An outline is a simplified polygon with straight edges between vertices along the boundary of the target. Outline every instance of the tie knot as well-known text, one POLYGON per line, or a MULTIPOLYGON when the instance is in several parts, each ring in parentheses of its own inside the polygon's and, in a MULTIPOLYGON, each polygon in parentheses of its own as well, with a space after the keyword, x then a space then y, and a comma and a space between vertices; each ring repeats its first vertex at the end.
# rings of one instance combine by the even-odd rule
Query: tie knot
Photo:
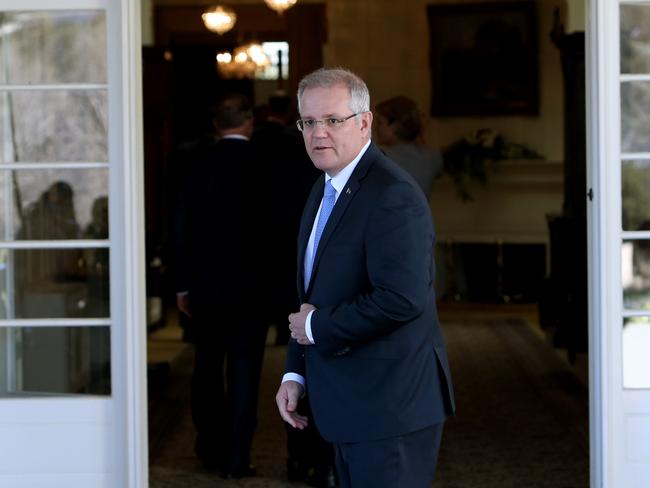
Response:
POLYGON ((326 182, 324 196, 330 198, 336 195, 336 189, 332 186, 331 179, 326 182))

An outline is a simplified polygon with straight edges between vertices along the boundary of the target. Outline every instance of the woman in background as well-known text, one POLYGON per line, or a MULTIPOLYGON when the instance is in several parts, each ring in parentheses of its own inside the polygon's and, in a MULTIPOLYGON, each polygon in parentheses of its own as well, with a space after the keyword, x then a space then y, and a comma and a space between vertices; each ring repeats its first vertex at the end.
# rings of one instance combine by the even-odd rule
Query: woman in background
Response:
POLYGON ((377 124, 376 131, 377 141, 387 155, 395 162, 412 175, 423 191, 428 200, 431 193, 433 182, 443 169, 443 162, 440 152, 427 146, 424 141, 421 117, 415 102, 409 98, 402 96, 398 96, 386 100, 378 104, 375 109, 377 124))

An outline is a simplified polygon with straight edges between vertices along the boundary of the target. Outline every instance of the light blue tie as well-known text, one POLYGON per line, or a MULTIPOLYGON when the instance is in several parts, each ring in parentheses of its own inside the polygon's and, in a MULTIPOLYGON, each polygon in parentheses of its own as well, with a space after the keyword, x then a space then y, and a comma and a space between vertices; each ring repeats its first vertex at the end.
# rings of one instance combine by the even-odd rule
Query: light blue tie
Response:
POLYGON ((313 265, 316 255, 320 239, 325 226, 334 206, 336 199, 336 189, 332 186, 331 179, 326 183, 320 212, 315 232, 313 249, 311 262, 309 262, 305 272, 305 287, 306 289, 310 281, 313 265))

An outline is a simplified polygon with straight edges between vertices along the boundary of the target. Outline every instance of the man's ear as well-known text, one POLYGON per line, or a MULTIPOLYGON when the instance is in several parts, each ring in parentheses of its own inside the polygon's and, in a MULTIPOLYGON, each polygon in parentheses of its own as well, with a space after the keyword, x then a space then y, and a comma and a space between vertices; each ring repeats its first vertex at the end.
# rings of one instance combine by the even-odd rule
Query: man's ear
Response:
POLYGON ((249 138, 251 137, 254 130, 254 120, 252 116, 251 118, 247 119, 243 126, 244 131, 246 136, 249 138))
POLYGON ((373 115, 371 111, 370 111, 362 113, 361 116, 361 129, 365 132, 371 133, 370 132, 372 128, 373 115))

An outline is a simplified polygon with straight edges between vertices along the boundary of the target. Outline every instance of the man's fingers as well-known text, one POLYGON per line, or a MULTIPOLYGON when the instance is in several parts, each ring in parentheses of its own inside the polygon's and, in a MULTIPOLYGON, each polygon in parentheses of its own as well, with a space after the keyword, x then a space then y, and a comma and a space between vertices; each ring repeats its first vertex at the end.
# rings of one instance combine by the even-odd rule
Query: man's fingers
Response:
POLYGON ((304 416, 298 414, 294 412, 294 413, 290 414, 291 417, 293 421, 292 426, 301 430, 307 427, 308 423, 308 418, 304 416))
POLYGON ((281 415, 284 420, 290 425, 295 428, 302 430, 308 425, 308 421, 307 417, 298 414, 294 412, 292 413, 287 412, 286 415, 281 415))
POLYGON ((289 402, 284 402, 278 399, 278 403, 279 411, 281 418, 293 427, 301 430, 305 428, 308 423, 307 417, 298 414, 294 411, 295 406, 291 409, 289 406, 289 402))

